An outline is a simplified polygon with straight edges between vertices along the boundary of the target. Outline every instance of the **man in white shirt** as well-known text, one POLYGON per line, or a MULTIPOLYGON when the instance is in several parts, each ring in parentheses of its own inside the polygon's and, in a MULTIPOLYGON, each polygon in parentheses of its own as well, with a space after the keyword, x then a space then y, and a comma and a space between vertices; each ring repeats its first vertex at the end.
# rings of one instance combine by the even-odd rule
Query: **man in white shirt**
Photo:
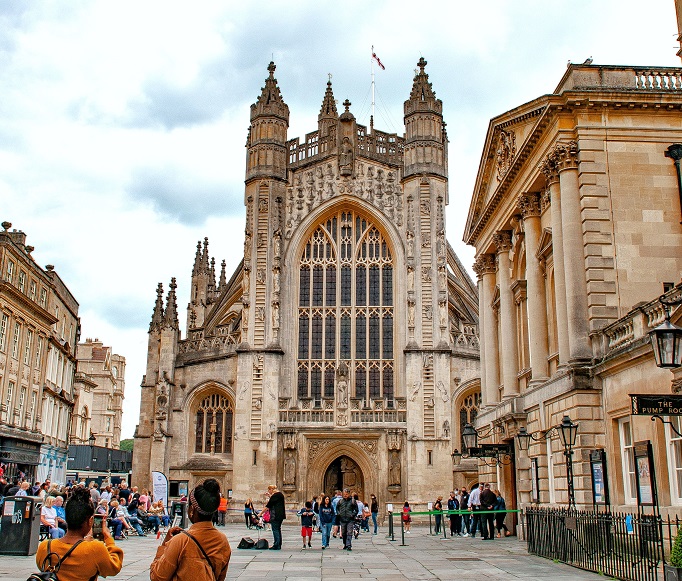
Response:
POLYGON ((480 495, 485 484, 481 483, 471 491, 469 498, 469 506, 473 513, 472 524, 470 534, 472 538, 475 537, 477 526, 480 530, 481 534, 484 538, 487 536, 484 531, 483 524, 480 512, 482 510, 481 506, 480 495))

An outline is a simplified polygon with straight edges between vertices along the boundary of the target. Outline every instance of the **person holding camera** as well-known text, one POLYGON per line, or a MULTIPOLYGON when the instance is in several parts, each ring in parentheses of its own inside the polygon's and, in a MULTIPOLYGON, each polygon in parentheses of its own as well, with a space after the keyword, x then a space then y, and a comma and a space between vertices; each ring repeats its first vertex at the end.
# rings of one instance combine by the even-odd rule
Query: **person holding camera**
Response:
POLYGON ((215 479, 208 479, 190 492, 187 510, 189 519, 193 523, 187 532, 177 526, 170 528, 150 567, 150 581, 169 581, 179 579, 190 579, 194 581, 224 581, 226 575, 231 554, 231 548, 225 535, 213 527, 212 520, 214 514, 220 506, 220 485, 215 479))
POLYGON ((67 532, 61 539, 51 539, 43 541, 39 546, 36 555, 36 564, 44 571, 59 564, 59 581, 87 581, 100 575, 104 577, 117 575, 123 566, 123 552, 115 543, 104 520, 99 522, 100 528, 93 529, 95 509, 89 490, 77 487, 67 501, 65 507, 65 513, 67 532), (93 533, 98 538, 93 539, 93 533))

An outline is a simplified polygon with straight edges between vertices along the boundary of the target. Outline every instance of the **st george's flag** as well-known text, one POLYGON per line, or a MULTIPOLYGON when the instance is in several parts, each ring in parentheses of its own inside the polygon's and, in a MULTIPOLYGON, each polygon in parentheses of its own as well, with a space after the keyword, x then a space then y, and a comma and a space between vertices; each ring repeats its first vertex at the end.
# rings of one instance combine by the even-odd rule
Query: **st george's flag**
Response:
POLYGON ((374 51, 372 51, 372 57, 377 63, 379 67, 383 70, 385 70, 385 67, 378 57, 374 51))

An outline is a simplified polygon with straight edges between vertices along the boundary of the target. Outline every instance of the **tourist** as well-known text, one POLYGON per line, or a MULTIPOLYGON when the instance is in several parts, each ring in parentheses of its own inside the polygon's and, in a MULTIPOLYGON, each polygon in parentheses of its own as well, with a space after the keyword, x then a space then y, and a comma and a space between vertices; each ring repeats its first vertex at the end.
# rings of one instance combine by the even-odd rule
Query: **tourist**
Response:
POLYGON ((412 511, 408 501, 405 501, 402 511, 402 522, 406 533, 410 533, 411 523, 411 516, 410 514, 412 511))
POLYGON ((115 543, 107 527, 103 525, 102 532, 105 541, 91 540, 91 530, 93 525, 95 508, 87 489, 77 487, 65 505, 67 532, 62 539, 43 541, 39 546, 35 557, 37 565, 44 571, 50 565, 55 566, 58 558, 63 560, 59 569, 59 581, 85 581, 96 578, 100 575, 105 577, 117 575, 121 569, 123 561, 123 552, 115 543), (83 542, 87 537, 90 542, 83 542), (68 557, 64 558, 70 550, 68 557))
POLYGON ((378 534, 378 502, 376 497, 373 493, 370 497, 370 509, 373 525, 373 534, 376 535, 378 534))
POLYGON ((486 483, 480 497, 482 510, 485 511, 483 522, 483 531, 485 540, 493 540, 495 536, 494 528, 495 516, 493 511, 497 501, 497 498, 495 494, 491 489, 490 483, 486 483))
MULTIPOLYGON (((458 499, 459 499, 460 511, 469 511, 469 502, 470 496, 465 487, 462 487, 458 499)), ((462 517, 462 523, 463 537, 468 537, 471 529, 471 523, 470 516, 467 512, 463 512, 462 517)))
POLYGON ((124 518, 125 522, 129 525, 133 527, 139 536, 146 536, 141 527, 141 523, 137 516, 130 513, 127 505, 125 500, 121 498, 117 513, 118 516, 124 518))
MULTIPOLYGON (((500 538, 502 529, 505 531, 505 536, 510 536, 511 534, 507 527, 505 523, 506 512, 499 512, 495 514, 495 527, 497 531, 497 537, 500 538)), ((496 489, 494 492, 496 496, 496 502, 494 508, 495 511, 506 511, 506 503, 499 490, 496 489)))
POLYGON ((335 518, 335 512, 328 495, 324 495, 320 504, 319 515, 319 522, 322 535, 322 549, 326 549, 329 545, 330 534, 335 518))
POLYGON ((143 491, 143 492, 139 497, 138 502, 139 500, 139 506, 140 506, 146 511, 148 511, 151 505, 151 501, 150 499, 149 492, 147 491, 143 491))
POLYGON ((213 514, 218 510, 220 503, 220 485, 215 479, 208 479, 191 491, 187 511, 188 517, 192 525, 186 532, 178 527, 170 528, 150 567, 150 581, 166 581, 188 579, 195 581, 223 581, 226 576, 231 553, 230 545, 225 535, 214 528, 212 524, 213 514))
POLYGON ((248 498, 244 505, 244 513, 245 521, 247 528, 252 529, 252 515, 255 516, 255 511, 252 500, 251 498, 248 498))
POLYGON ((66 532, 67 528, 65 516, 65 510, 63 506, 64 500, 62 496, 56 496, 53 504, 56 514, 57 520, 57 524, 60 528, 66 532))
POLYGON ((331 500, 335 513, 335 517, 333 531, 333 537, 336 538, 339 533, 340 529, 340 524, 337 511, 336 510, 338 502, 342 499, 342 492, 336 489, 334 498, 331 500))
POLYGON ((469 508, 472 513, 472 517, 470 534, 473 539, 475 537, 477 529, 480 529, 482 537, 485 539, 487 537, 481 514, 480 513, 482 509, 480 496, 483 490, 483 482, 478 487, 474 487, 471 492, 469 498, 469 508))
POLYGON ((435 534, 439 535, 441 527, 442 517, 442 502, 443 498, 442 496, 438 496, 432 507, 432 510, 435 511, 434 517, 435 519, 435 534))
POLYGON ((63 537, 66 532, 58 527, 57 514, 54 506, 54 497, 47 497, 45 500, 41 510, 40 520, 41 524, 49 528, 49 533, 52 539, 57 539, 63 537))
MULTIPOLYGON (((451 539, 453 536, 461 536, 462 516, 453 512, 449 513, 451 539)), ((459 510, 458 490, 451 491, 447 504, 448 511, 460 511, 459 510)))
POLYGON ((106 499, 101 499, 96 508, 95 513, 99 515, 107 515, 109 510, 108 508, 108 504, 109 504, 106 499))
POLYGON ((352 551, 352 543, 353 531, 355 520, 358 514, 358 507, 357 503, 351 495, 349 488, 344 488, 341 499, 336 503, 336 513, 338 517, 340 527, 341 537, 344 543, 343 550, 352 551))
POLYGON ((268 486, 268 494, 270 497, 266 505, 270 512, 270 523, 273 534, 273 546, 269 549, 276 550, 281 550, 282 546, 282 536, 281 531, 282 521, 286 519, 285 506, 285 502, 283 494, 277 490, 275 484, 268 486))
MULTIPOLYGON (((27 481, 23 482, 19 485, 19 489, 13 494, 16 496, 28 496, 29 487, 30 487, 29 483, 27 481)), ((11 490, 8 496, 12 495, 11 490)))
POLYGON ((124 535, 123 530, 133 529, 126 521, 122 510, 119 516, 119 502, 114 499, 109 504, 109 510, 108 519, 110 524, 114 529, 114 538, 117 540, 122 540, 126 538, 124 535))
POLYGON ((363 504, 362 513, 362 517, 361 526, 362 530, 366 532, 370 532, 369 523, 369 519, 371 515, 370 508, 368 504, 363 504))
POLYGON ((105 501, 110 502, 112 498, 112 491, 111 486, 106 485, 100 493, 100 499, 105 501))
POLYGON ((312 501, 306 501, 305 506, 299 510, 298 515, 301 519, 301 534, 303 541, 303 549, 306 549, 306 538, 307 540, 307 547, 312 548, 311 542, 312 536, 312 530, 314 513, 312 509, 312 501))
POLYGON ((152 503, 148 512, 148 523, 153 529, 154 533, 158 536, 159 530, 163 520, 163 526, 167 526, 168 521, 169 517, 166 515, 164 515, 164 509, 162 500, 152 503))
POLYGON ((119 501, 121 500, 119 499, 125 499, 127 503, 131 495, 132 494, 125 481, 123 481, 120 485, 118 493, 119 501))
POLYGON ((225 526, 225 521, 229 503, 229 499, 225 497, 225 496, 221 494, 220 504, 218 511, 218 526, 225 526))

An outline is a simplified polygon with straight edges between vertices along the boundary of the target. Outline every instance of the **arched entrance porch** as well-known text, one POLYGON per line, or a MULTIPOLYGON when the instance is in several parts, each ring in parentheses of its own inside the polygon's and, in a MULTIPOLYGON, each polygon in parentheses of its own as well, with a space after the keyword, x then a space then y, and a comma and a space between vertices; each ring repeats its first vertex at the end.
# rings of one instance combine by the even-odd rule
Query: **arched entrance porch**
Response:
POLYGON ((356 462, 348 456, 342 455, 331 462, 325 473, 323 491, 332 498, 336 490, 342 490, 347 487, 353 492, 358 494, 360 498, 364 498, 365 495, 363 474, 356 462))

